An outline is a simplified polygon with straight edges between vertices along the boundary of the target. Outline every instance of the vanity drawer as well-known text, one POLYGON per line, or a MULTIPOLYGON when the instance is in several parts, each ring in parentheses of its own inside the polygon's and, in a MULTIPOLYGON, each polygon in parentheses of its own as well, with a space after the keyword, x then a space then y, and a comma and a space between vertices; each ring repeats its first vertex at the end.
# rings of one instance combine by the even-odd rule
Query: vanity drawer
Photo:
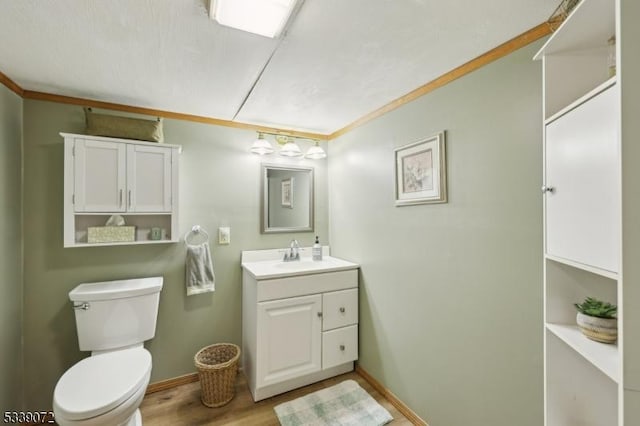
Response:
POLYGON ((341 327, 358 323, 358 288, 348 290, 338 291, 323 294, 322 306, 323 318, 322 327, 323 331, 330 330, 341 327))
POLYGON ((354 361, 358 358, 358 325, 350 326, 328 331, 322 333, 322 369, 328 369, 343 364, 347 362, 354 361))
POLYGON ((328 292, 358 287, 358 269, 348 270, 322 273, 272 279, 262 280, 257 281, 257 302, 328 292))

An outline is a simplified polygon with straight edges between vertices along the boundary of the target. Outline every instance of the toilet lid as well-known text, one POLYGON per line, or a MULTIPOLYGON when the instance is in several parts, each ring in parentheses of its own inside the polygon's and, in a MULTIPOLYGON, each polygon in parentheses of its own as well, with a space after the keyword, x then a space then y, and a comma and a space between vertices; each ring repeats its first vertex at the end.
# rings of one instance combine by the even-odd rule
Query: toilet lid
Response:
POLYGON ((56 385, 54 392, 54 405, 60 415, 69 420, 77 420, 91 418, 102 414, 118 406, 134 394, 137 389, 146 384, 151 368, 151 355, 145 348, 136 348, 95 355, 82 360, 65 372, 56 385))

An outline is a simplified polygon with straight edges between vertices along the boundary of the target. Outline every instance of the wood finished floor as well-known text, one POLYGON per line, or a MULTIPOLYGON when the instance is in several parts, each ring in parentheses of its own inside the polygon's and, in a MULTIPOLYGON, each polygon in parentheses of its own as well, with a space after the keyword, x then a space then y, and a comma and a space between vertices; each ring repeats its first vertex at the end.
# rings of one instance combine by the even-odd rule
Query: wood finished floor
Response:
POLYGON ((382 396, 376 391, 358 373, 352 372, 339 376, 254 403, 243 375, 239 373, 236 385, 236 396, 230 403, 223 407, 217 408, 209 408, 200 403, 200 393, 199 382, 192 383, 163 391, 157 392, 146 396, 140 407, 144 426, 170 425, 280 425, 272 408, 279 404, 336 384, 344 380, 353 379, 375 399, 390 412, 394 419, 390 424, 395 425, 409 425, 413 424, 400 413, 382 396))

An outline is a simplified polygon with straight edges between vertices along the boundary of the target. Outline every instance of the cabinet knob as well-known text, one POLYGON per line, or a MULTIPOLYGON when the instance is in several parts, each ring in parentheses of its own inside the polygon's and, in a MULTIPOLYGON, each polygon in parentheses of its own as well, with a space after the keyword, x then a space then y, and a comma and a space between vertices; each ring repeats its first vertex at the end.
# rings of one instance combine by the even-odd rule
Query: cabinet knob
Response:
POLYGON ((555 188, 550 186, 542 186, 541 189, 542 192, 544 193, 548 192, 553 193, 555 190, 555 188))
POLYGON ((340 345, 339 347, 341 351, 344 351, 345 349, 345 345, 340 345))
POLYGON ((340 307, 339 311, 342 313, 346 313, 344 312, 346 311, 344 307, 340 307))
POLYGON ((317 312, 317 316, 320 318, 322 318, 323 315, 322 312, 317 312))

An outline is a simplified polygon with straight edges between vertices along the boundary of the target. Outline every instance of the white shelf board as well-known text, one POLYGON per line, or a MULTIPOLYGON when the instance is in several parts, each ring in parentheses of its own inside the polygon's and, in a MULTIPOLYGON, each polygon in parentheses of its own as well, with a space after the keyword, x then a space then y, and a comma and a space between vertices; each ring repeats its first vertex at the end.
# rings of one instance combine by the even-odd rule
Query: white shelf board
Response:
POLYGON ((141 241, 121 242, 99 243, 75 243, 71 245, 65 245, 65 248, 91 247, 112 246, 119 246, 140 245, 159 244, 176 243, 180 241, 176 240, 145 240, 141 241))
POLYGON ((577 99, 548 118, 544 122, 545 126, 549 124, 570 111, 592 98, 603 92, 609 88, 615 85, 618 77, 614 76, 599 85, 584 95, 577 99))
POLYGON ((615 382, 619 384, 620 374, 620 357, 618 348, 616 344, 608 344, 592 341, 582 334, 578 327, 573 325, 569 325, 546 323, 547 330, 559 338, 615 382))
POLYGON ((607 46, 609 38, 615 34, 615 2, 600 0, 582 0, 558 29, 554 33, 535 56, 533 60, 539 60, 545 55, 567 52, 586 50, 598 47, 607 46))
POLYGON ((552 261, 563 264, 579 269, 598 275, 614 280, 618 280, 618 273, 611 271, 606 270, 592 266, 573 261, 568 259, 563 258, 552 255, 546 254, 544 258, 552 261))

